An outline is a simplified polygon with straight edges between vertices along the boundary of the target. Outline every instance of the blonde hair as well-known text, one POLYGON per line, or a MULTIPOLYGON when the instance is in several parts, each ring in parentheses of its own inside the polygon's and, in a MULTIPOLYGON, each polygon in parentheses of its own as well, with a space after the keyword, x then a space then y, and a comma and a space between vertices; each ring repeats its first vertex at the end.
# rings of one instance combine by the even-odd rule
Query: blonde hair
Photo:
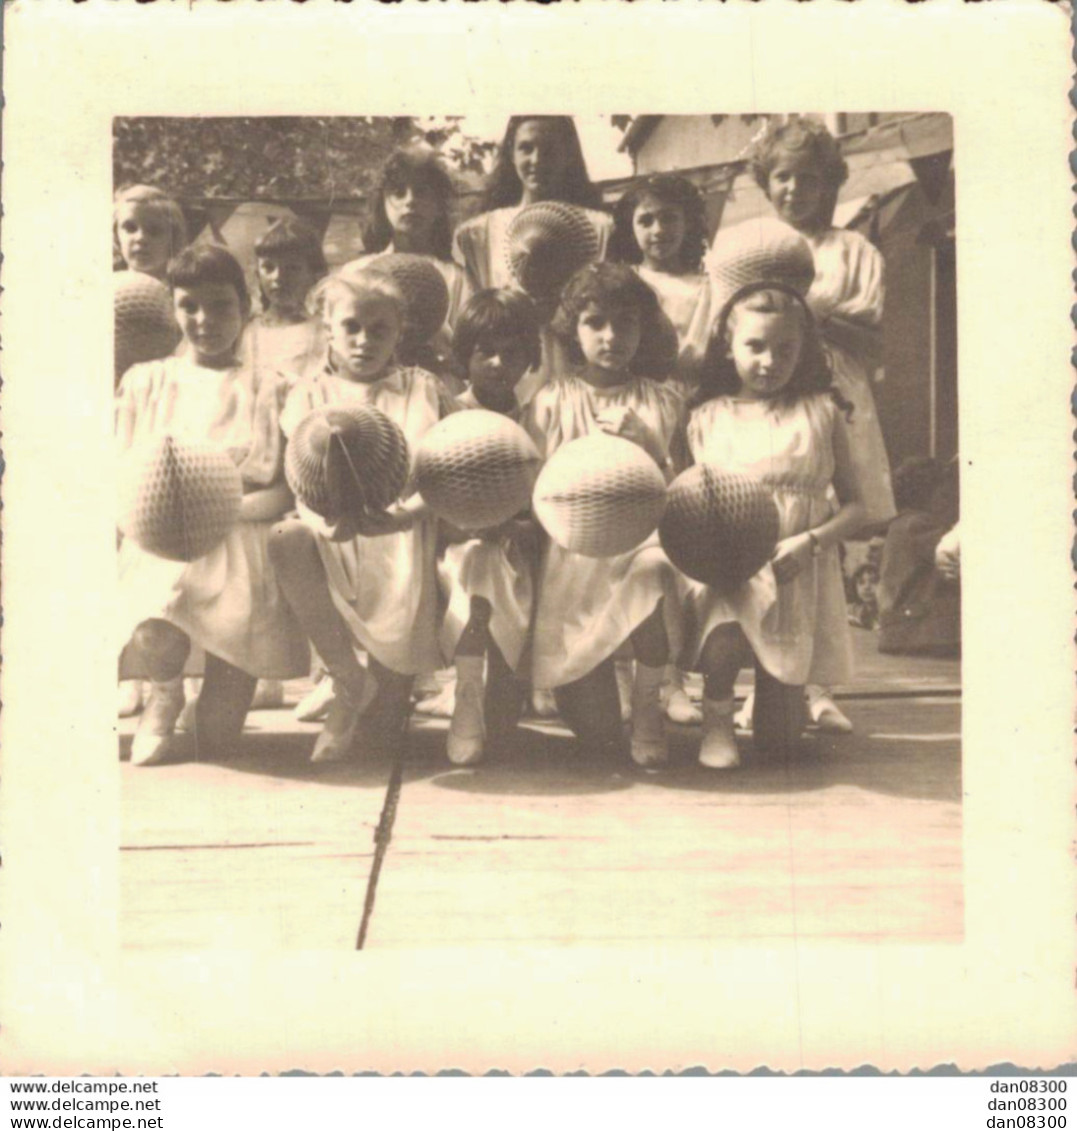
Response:
POLYGON ((185 219, 182 210, 176 201, 161 190, 149 185, 136 184, 122 187, 115 192, 113 200, 113 233, 114 265, 118 268, 126 266, 121 253, 117 229, 119 208, 127 204, 141 206, 165 219, 170 229, 169 259, 174 258, 188 243, 185 219))
POLYGON ((335 304, 343 295, 353 299, 368 300, 372 299, 387 302, 394 308, 402 329, 406 314, 406 303, 403 295, 396 283, 386 274, 350 264, 322 278, 311 291, 308 300, 308 313, 313 317, 326 319, 335 304))

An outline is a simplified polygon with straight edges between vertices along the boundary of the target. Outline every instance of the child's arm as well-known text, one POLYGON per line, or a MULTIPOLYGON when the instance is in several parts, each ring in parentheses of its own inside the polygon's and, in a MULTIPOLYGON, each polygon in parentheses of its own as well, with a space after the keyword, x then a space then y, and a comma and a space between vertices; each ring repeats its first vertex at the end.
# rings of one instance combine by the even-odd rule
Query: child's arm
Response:
POLYGON ((240 512, 240 521, 251 522, 270 522, 281 518, 294 507, 294 497, 286 483, 280 482, 272 486, 251 491, 242 497, 240 512))
POLYGON ((866 509, 861 500, 860 488, 853 469, 844 417, 837 411, 835 417, 832 439, 835 468, 832 484, 840 506, 828 520, 812 528, 779 541, 771 561, 776 579, 780 584, 793 580, 810 562, 812 557, 831 548, 856 533, 866 520, 866 509))

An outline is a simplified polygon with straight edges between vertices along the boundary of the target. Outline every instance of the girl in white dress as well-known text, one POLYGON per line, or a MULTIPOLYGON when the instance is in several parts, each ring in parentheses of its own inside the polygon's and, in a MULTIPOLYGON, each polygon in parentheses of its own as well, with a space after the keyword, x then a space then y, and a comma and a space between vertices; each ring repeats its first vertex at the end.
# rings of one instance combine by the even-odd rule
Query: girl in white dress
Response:
MULTIPOLYGON (((406 721, 412 678, 419 672, 433 670, 437 662, 435 552, 435 525, 418 495, 386 512, 325 520, 300 506, 300 517, 277 524, 270 542, 270 556, 289 603, 332 676, 334 699, 311 759, 318 762, 347 759, 360 735, 361 717, 370 712, 365 738, 384 742, 397 735, 406 721), (355 650, 369 654, 368 668, 361 667, 355 650)), ((313 300, 324 321, 328 344, 327 363, 317 376, 299 381, 290 391, 280 424, 287 436, 314 408, 338 404, 367 404, 385 413, 401 427, 411 450, 430 427, 453 408, 438 378, 425 370, 396 365, 395 351, 403 323, 403 298, 393 282, 378 272, 350 270, 327 277, 315 290, 313 300)))
MULTIPOLYGON (((821 332, 836 388, 855 408, 849 426, 850 453, 860 482, 867 523, 873 526, 887 522, 896 515, 889 462, 871 388, 871 377, 881 362, 884 291, 884 261, 878 250, 858 232, 834 227, 832 220, 839 190, 847 176, 847 167, 836 141, 823 124, 807 119, 796 119, 766 133, 750 160, 754 176, 781 218, 803 235, 813 249, 816 278, 806 299, 821 332)), ((807 689, 811 718, 823 728, 839 732, 851 732, 852 724, 836 705, 828 689, 813 684, 807 689)))
POLYGON ((141 666, 154 683, 131 746, 133 763, 144 765, 165 761, 170 751, 172 734, 184 703, 182 672, 192 643, 205 650, 205 677, 197 706, 195 731, 199 753, 220 753, 238 738, 258 677, 289 678, 304 674, 310 664, 306 646, 276 584, 265 549, 271 524, 289 510, 292 499, 282 477, 283 439, 278 425, 286 391, 284 381, 257 374, 237 361, 237 346, 250 307, 242 269, 228 252, 215 244, 185 249, 169 266, 169 282, 186 349, 181 355, 132 367, 123 377, 117 399, 116 428, 120 450, 166 434, 217 443, 227 448, 241 470, 245 492, 238 524, 220 547, 189 565, 163 560, 147 553, 127 538, 120 549, 121 640, 132 639, 131 667, 141 666))
POLYGON ((779 540, 772 561, 735 591, 724 595, 694 581, 687 584, 689 619, 693 626, 691 645, 704 676, 702 764, 712 768, 733 768, 739 761, 733 733, 733 683, 740 668, 754 657, 756 672, 754 731, 756 745, 789 748, 799 737, 803 718, 803 687, 810 679, 823 684, 849 678, 850 650, 838 543, 861 527, 864 515, 858 466, 851 456, 850 417, 855 411, 832 384, 809 311, 802 298, 790 290, 764 283, 734 296, 720 318, 702 370, 702 384, 686 430, 691 459, 759 479, 771 490, 779 515, 779 540))
MULTIPOLYGON (((610 558, 591 558, 548 544, 541 569, 533 651, 533 674, 536 685, 555 688, 563 716, 587 745, 619 746, 622 720, 611 658, 628 641, 637 659, 632 696, 632 758, 640 765, 657 766, 668 757, 659 693, 666 663, 680 642, 675 573, 654 535, 633 551, 610 558)), ((671 479, 670 445, 683 421, 683 400, 675 385, 663 382, 676 360, 659 328, 661 315, 655 295, 626 265, 598 264, 583 269, 567 284, 554 323, 579 365, 578 371, 564 374, 540 389, 526 412, 525 424, 546 458, 564 443, 597 431, 620 435, 642 446, 671 479)))
POLYGON ((115 192, 113 218, 114 264, 117 268, 145 273, 165 282, 168 261, 187 245, 186 226, 182 210, 177 202, 159 189, 145 185, 130 185, 115 192))
MULTIPOLYGON (((438 572, 448 601, 441 633, 442 654, 453 659, 456 675, 455 699, 447 746, 449 760, 458 765, 474 764, 482 759, 488 737, 503 741, 517 722, 522 686, 515 677, 522 660, 532 618, 537 529, 526 513, 478 536, 451 536, 438 572)), ((459 316, 453 346, 460 371, 467 374, 468 387, 456 400, 461 410, 486 409, 518 420, 520 414, 513 389, 522 375, 537 362, 540 348, 538 318, 532 301, 518 292, 488 289, 473 296, 459 316)))

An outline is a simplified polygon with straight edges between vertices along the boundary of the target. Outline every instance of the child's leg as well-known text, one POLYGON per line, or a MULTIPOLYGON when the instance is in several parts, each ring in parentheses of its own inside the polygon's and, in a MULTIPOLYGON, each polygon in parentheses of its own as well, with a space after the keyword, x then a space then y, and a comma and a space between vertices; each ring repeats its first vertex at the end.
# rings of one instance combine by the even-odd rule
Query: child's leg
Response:
POLYGON ((241 736, 245 719, 254 697, 257 681, 255 677, 214 655, 206 653, 203 680, 195 711, 196 748, 200 756, 210 757, 230 752, 241 736))
POLYGON ((454 765, 472 765, 481 761, 484 752, 486 733, 485 706, 485 677, 486 655, 489 643, 489 625, 492 609, 488 600, 473 596, 470 603, 470 616, 457 644, 454 659, 456 682, 455 702, 447 742, 447 755, 454 765))
POLYGON ((633 631, 631 641, 636 661, 631 697, 632 705, 631 755, 636 764, 646 767, 661 765, 668 761, 668 746, 661 703, 661 689, 669 657, 669 647, 660 600, 652 614, 633 631))
POLYGON ((619 753, 623 742, 620 706, 612 658, 608 659, 579 680, 554 689, 557 703, 563 717, 585 748, 596 748, 606 753, 619 753))
POLYGON ((723 769, 736 767, 740 761, 735 741, 733 722, 733 690, 736 677, 751 652, 740 626, 733 621, 716 627, 705 640, 700 659, 700 665, 704 674, 703 733, 699 757, 700 763, 709 768, 723 769))
POLYGON ((190 650, 190 640, 182 631, 164 620, 152 619, 141 623, 134 632, 131 642, 140 654, 152 682, 150 691, 132 741, 131 762, 135 765, 154 765, 166 760, 172 735, 184 704, 182 669, 190 650))
POLYGON ((831 689, 809 684, 806 689, 809 714, 811 718, 822 730, 834 733, 851 733, 853 729, 852 721, 837 706, 833 698, 831 689))
POLYGON ((378 689, 368 712, 363 713, 363 733, 368 733, 376 745, 388 747, 400 738, 407 724, 412 708, 412 689, 415 677, 386 668, 372 654, 368 658, 368 676, 378 689))
POLYGON ((805 699, 803 686, 782 683, 769 674, 757 660, 755 667, 755 694, 753 712, 753 742, 760 749, 770 750, 779 753, 788 753, 794 750, 802 734, 805 721, 805 699))

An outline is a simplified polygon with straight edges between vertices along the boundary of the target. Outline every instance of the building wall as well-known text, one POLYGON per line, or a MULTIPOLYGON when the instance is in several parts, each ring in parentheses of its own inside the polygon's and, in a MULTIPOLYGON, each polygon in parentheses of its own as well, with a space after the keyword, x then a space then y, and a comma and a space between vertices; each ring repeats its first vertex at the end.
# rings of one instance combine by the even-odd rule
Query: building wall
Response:
POLYGON ((745 122, 738 114, 725 117, 716 125, 710 115, 669 115, 664 117, 647 137, 636 156, 636 167, 639 175, 723 163, 737 160, 760 128, 761 121, 745 122))

